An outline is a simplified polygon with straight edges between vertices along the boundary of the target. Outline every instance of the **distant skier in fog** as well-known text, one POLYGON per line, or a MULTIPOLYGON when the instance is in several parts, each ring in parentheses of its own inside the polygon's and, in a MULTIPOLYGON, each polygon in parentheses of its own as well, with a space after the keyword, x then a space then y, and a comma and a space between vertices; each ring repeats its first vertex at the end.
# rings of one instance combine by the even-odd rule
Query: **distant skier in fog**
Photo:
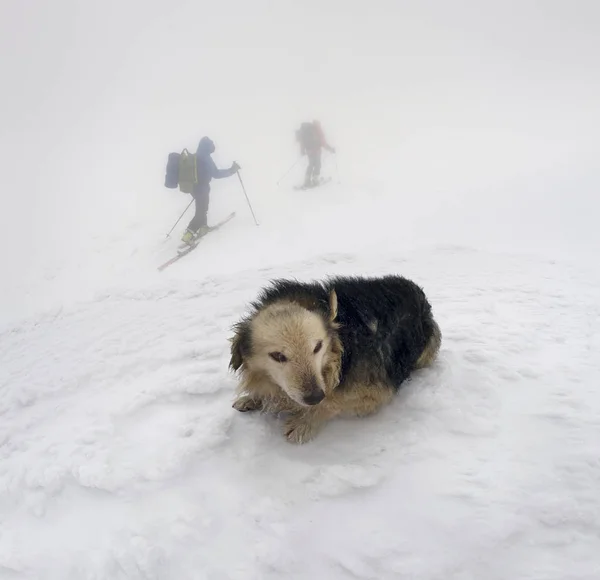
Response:
POLYGON ((307 155, 308 159, 308 164, 305 175, 304 188, 318 186, 321 167, 321 156, 323 147, 335 154, 335 149, 329 145, 326 139, 321 124, 317 119, 310 123, 305 121, 296 132, 296 139, 300 144, 302 155, 307 155))

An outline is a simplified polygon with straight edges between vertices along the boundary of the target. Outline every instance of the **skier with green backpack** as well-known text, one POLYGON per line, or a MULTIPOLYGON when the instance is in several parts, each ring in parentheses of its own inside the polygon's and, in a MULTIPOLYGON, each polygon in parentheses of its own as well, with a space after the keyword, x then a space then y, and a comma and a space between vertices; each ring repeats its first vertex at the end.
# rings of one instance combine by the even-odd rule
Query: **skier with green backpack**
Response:
POLYGON ((195 202, 195 214, 182 237, 182 242, 191 246, 200 237, 206 234, 209 230, 207 223, 207 217, 209 206, 210 184, 212 178, 219 179, 228 177, 237 173, 240 167, 235 161, 229 169, 218 169, 211 155, 215 150, 214 142, 210 138, 205 136, 200 141, 194 155, 185 148, 181 154, 170 154, 165 183, 166 187, 174 188, 178 185, 181 192, 191 193, 195 202))

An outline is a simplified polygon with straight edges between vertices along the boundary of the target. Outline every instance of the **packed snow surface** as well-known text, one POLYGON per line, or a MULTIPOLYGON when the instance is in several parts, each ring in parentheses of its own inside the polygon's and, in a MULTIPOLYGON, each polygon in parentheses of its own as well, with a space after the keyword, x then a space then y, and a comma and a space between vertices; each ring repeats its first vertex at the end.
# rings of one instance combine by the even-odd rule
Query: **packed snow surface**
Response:
MULTIPOLYGON (((600 274, 594 263, 458 244, 426 243, 410 247, 401 227, 372 230, 370 250, 333 251, 330 220, 346 224, 337 234, 360 239, 360 225, 382 211, 338 202, 353 191, 335 182, 312 192, 279 192, 285 203, 258 216, 265 220, 256 228, 242 202, 233 221, 204 239, 196 250, 160 274, 155 268, 174 253, 177 236, 142 249, 127 259, 133 276, 119 276, 94 295, 7 325, 0 336, 0 579, 247 579, 252 578, 591 579, 600 574, 600 393, 600 274), (416 373, 390 406, 369 419, 335 419, 310 443, 296 447, 284 439, 277 419, 232 410, 235 377, 228 371, 230 328, 267 280, 283 275, 308 280, 335 274, 377 275, 395 272, 409 277, 424 287, 443 332, 443 346, 434 367, 416 373), (300 258, 301 245, 324 247, 319 255, 300 258), (222 260, 236 261, 224 274, 222 260), (295 220, 282 219, 287 207, 295 220), (251 262, 258 254, 266 265, 251 262)), ((402 211, 399 200, 390 213, 402 211)))

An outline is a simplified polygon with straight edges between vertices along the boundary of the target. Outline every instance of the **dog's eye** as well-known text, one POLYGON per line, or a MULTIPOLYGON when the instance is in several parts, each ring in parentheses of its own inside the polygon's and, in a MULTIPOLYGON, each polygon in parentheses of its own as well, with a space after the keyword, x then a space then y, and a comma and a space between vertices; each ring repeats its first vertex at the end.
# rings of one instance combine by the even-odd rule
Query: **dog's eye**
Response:
POLYGON ((272 359, 279 363, 283 363, 287 362, 287 358, 283 353, 279 352, 273 352, 269 353, 269 355, 272 359))
POLYGON ((316 345, 313 351, 314 354, 317 354, 321 349, 323 344, 321 340, 319 340, 316 345))

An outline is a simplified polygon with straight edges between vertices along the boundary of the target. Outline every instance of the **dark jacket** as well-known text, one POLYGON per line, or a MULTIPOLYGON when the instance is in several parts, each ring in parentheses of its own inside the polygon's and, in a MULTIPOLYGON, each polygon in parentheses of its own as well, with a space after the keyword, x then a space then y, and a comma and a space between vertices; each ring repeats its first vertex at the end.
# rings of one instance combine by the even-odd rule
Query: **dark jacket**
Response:
POLYGON ((194 193, 208 193, 210 190, 210 183, 212 178, 219 179, 231 176, 236 173, 236 167, 232 167, 227 169, 218 169, 214 161, 211 156, 215 149, 214 143, 207 137, 203 137, 200 141, 196 152, 197 168, 197 175, 198 181, 194 187, 194 193))

